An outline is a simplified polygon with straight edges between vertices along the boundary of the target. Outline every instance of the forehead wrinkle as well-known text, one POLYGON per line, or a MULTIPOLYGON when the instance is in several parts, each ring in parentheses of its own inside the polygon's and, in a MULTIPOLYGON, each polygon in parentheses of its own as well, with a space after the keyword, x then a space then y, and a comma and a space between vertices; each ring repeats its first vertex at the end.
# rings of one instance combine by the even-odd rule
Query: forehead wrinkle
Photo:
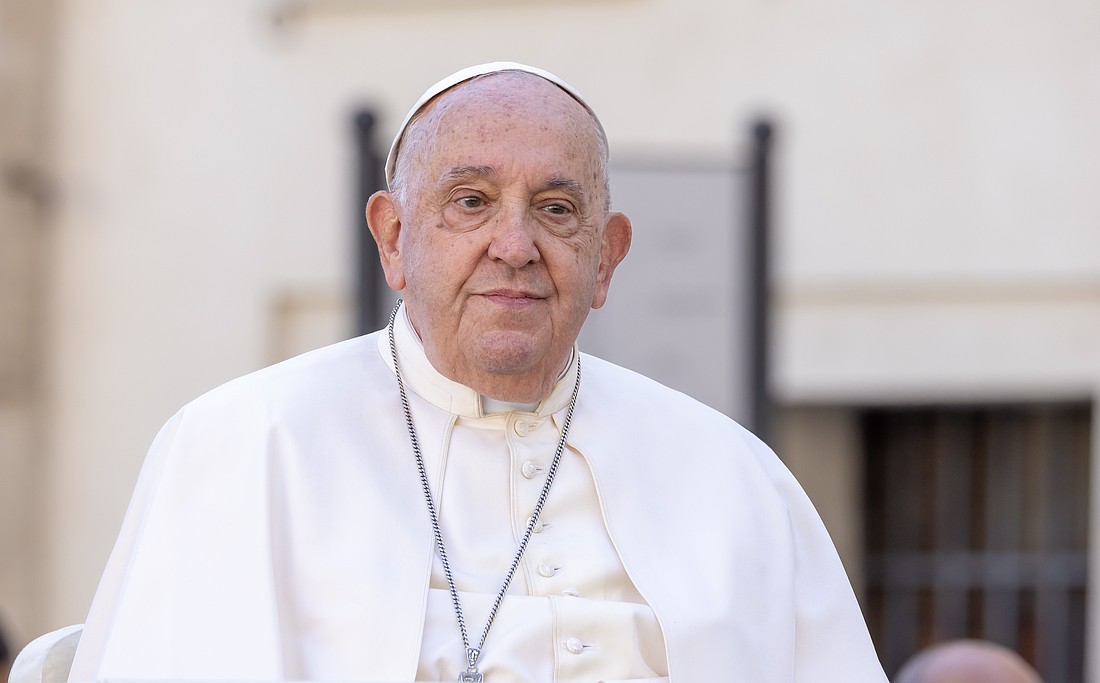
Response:
POLYGON ((485 165, 470 165, 453 167, 445 171, 440 178, 441 183, 446 183, 451 181, 460 180, 490 178, 496 177, 498 173, 494 167, 485 165))
MULTIPOLYGON (((526 90, 518 86, 502 89, 493 86, 501 80, 521 81, 531 84, 536 89, 543 85, 542 92, 527 91, 528 95, 541 100, 541 108, 546 114, 551 109, 558 107, 558 119, 570 116, 561 106, 565 105, 572 112, 582 112, 595 147, 596 172, 591 190, 574 194, 582 198, 586 204, 596 202, 604 212, 612 209, 607 169, 608 159, 607 137, 597 117, 590 107, 576 95, 555 82, 524 71, 504 70, 485 74, 457 84, 435 95, 412 114, 404 130, 395 142, 391 153, 394 158, 393 178, 389 180, 390 187, 399 201, 407 201, 411 177, 417 168, 424 169, 423 158, 433 155, 444 118, 466 106, 474 106, 480 102, 483 107, 495 102, 496 111, 490 119, 524 106, 513 98, 526 90)), ((430 180, 430 174, 420 177, 424 180, 430 180)))

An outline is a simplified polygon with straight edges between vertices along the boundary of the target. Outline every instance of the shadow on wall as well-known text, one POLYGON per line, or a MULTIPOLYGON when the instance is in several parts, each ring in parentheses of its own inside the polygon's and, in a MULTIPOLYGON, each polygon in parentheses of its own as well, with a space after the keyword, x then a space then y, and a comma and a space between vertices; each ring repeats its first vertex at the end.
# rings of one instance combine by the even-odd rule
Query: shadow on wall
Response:
POLYGON ((7 682, 14 654, 11 646, 8 642, 3 627, 2 622, 0 622, 0 683, 7 682))

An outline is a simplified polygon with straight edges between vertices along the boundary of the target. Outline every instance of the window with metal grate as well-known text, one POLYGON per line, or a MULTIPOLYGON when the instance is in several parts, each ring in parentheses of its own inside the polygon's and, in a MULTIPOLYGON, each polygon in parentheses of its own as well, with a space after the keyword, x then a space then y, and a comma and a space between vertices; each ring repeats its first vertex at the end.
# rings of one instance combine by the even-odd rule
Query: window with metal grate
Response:
POLYGON ((1083 403, 1014 406, 882 408, 865 411, 862 424, 866 461, 866 608, 869 626, 887 671, 893 673, 911 654, 935 642, 961 637, 989 639, 1015 649, 1036 666, 1047 683, 1070 683, 1084 679, 1091 406, 1083 403))

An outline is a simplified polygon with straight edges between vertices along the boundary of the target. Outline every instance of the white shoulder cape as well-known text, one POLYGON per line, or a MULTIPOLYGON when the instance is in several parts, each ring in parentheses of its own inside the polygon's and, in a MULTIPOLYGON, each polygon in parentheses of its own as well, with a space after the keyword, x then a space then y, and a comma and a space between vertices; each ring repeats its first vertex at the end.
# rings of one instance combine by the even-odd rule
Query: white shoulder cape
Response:
MULTIPOLYGON (((287 679, 382 681, 412 680, 417 667, 433 544, 392 373, 378 352, 376 333, 309 353, 228 383, 187 405, 165 425, 149 452, 117 542, 94 600, 70 680, 149 678, 246 680, 287 679), (303 670, 305 660, 325 662, 319 669, 303 670)), ((794 478, 767 447, 727 417, 646 378, 590 356, 582 356, 583 381, 568 445, 585 456, 593 472, 608 532, 634 584, 656 613, 664 633, 672 683, 882 683, 886 682, 842 566, 818 516, 794 478)), ((442 436, 449 414, 418 407, 417 426, 424 444, 442 436)))

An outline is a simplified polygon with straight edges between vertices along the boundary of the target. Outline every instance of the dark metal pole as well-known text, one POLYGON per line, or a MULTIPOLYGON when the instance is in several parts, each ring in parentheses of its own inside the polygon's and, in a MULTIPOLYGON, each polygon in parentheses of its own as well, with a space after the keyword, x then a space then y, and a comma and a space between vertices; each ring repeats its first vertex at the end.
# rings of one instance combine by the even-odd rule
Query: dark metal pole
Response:
POLYGON ((770 219, 770 189, 769 162, 773 130, 772 125, 765 121, 759 121, 753 125, 753 147, 750 186, 750 210, 748 234, 750 257, 750 319, 749 370, 752 400, 750 429, 762 439, 767 440, 771 427, 772 407, 769 392, 770 328, 769 245, 770 219))
POLYGON ((355 211, 356 273, 356 334, 365 334, 381 327, 384 323, 384 317, 387 312, 382 310, 381 301, 385 285, 375 241, 370 233, 365 217, 365 206, 371 194, 384 187, 382 170, 384 162, 374 143, 375 116, 369 109, 362 109, 354 115, 354 129, 356 140, 358 173, 355 211))

